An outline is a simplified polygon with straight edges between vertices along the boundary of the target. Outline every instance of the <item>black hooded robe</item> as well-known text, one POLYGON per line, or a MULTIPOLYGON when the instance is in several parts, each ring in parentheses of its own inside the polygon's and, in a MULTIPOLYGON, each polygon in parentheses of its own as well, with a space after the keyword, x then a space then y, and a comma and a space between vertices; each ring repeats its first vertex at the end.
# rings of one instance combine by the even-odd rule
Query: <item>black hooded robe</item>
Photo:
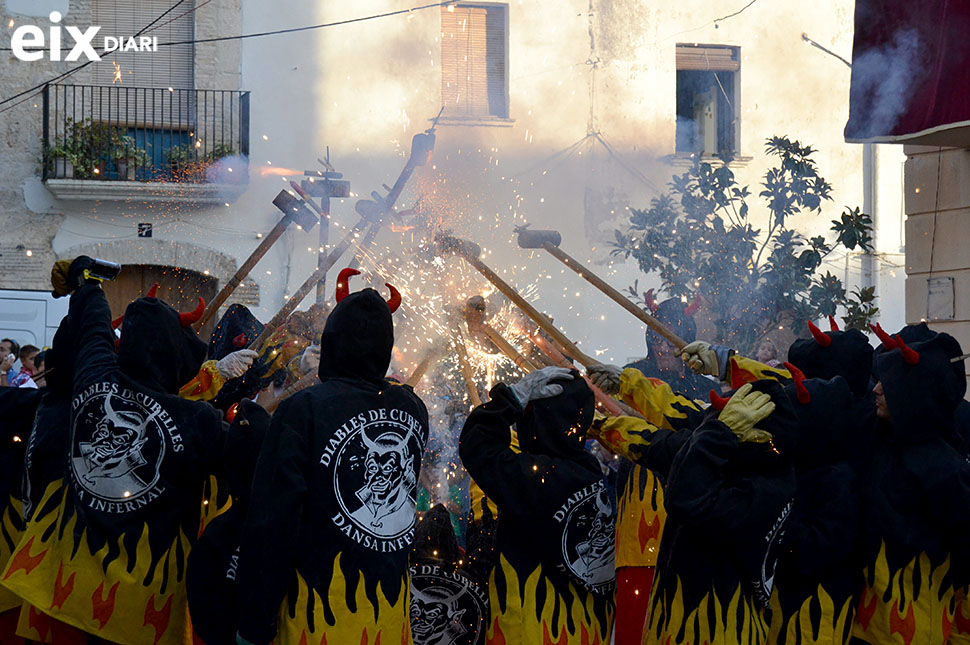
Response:
POLYGON ((644 632, 644 644, 719 645, 756 645, 764 642, 768 632, 762 612, 767 606, 787 518, 792 510, 796 482, 789 454, 794 436, 794 414, 780 385, 772 381, 755 382, 755 389, 770 393, 777 409, 757 426, 772 433, 777 451, 770 444, 742 443, 713 414, 695 430, 673 460, 666 486, 667 521, 661 545, 650 610, 644 632))
POLYGON ((956 591, 970 582, 968 571, 970 536, 970 462, 959 452, 953 413, 967 390, 962 361, 951 363, 949 359, 963 354, 958 342, 943 332, 909 345, 920 356, 914 365, 908 362, 899 348, 880 353, 875 361, 891 419, 880 419, 875 452, 862 486, 865 574, 865 583, 853 628, 853 637, 869 643, 945 643, 953 626, 956 591))
POLYGON ((187 622, 185 592, 185 561, 198 530, 204 480, 217 465, 224 434, 219 413, 208 404, 186 401, 176 396, 180 384, 196 374, 205 354, 205 345, 190 328, 182 327, 177 310, 154 298, 139 299, 127 307, 120 347, 116 355, 109 305, 99 286, 85 285, 71 296, 67 332, 76 352, 71 413, 72 432, 69 457, 61 478, 48 485, 0 581, 33 607, 83 631, 123 645, 182 643, 187 622))
POLYGON ((786 388, 794 406, 798 420, 798 448, 794 457, 797 486, 794 506, 778 567, 770 602, 771 608, 768 643, 792 645, 811 643, 819 645, 842 645, 848 641, 863 580, 860 541, 858 486, 855 473, 846 460, 845 448, 849 435, 858 425, 853 416, 855 398, 846 381, 838 376, 829 380, 810 379, 803 382, 811 399, 805 403, 798 401, 794 385, 786 388))
POLYGON ((453 529, 450 514, 442 504, 438 504, 425 513, 416 528, 414 547, 410 559, 409 573, 410 589, 410 626, 414 645, 484 645, 489 618, 488 590, 487 579, 494 550, 494 521, 477 523, 471 527, 467 552, 462 552, 453 529))
POLYGON ((270 425, 271 417, 262 407, 245 398, 240 404, 226 439, 223 456, 228 491, 232 500, 228 509, 209 522, 189 555, 186 576, 187 596, 194 632, 208 645, 235 645, 239 612, 236 572, 238 565, 240 540, 246 515, 253 476, 259 452, 270 425))
POLYGON ((320 383, 285 399, 276 411, 259 456, 241 545, 237 580, 240 602, 239 635, 251 642, 284 645, 306 643, 396 643, 408 638, 408 555, 414 535, 416 492, 421 458, 428 436, 428 413, 411 387, 385 380, 393 344, 393 324, 388 306, 376 291, 367 289, 342 298, 328 319, 321 342, 320 383))
POLYGON ((489 580, 492 621, 488 631, 488 644, 562 642, 609 644, 613 621, 615 510, 597 460, 583 449, 584 434, 592 421, 594 398, 583 380, 563 381, 564 394, 531 402, 524 411, 510 388, 501 383, 492 389, 490 401, 472 411, 462 430, 459 447, 462 462, 472 478, 498 508, 497 561, 489 580), (511 448, 511 427, 515 426, 521 452, 511 448))

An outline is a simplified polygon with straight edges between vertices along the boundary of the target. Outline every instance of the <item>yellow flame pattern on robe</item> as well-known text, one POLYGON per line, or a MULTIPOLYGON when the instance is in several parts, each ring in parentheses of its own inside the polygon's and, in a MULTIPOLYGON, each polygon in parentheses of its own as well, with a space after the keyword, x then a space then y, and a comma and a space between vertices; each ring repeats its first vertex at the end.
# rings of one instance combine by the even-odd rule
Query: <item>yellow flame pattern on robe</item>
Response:
MULTIPOLYGON (((628 368, 621 373, 619 397, 637 410, 645 418, 621 417, 606 420, 596 436, 611 452, 633 460, 634 456, 630 451, 631 446, 649 444, 649 437, 657 428, 674 429, 670 421, 687 418, 683 408, 699 409, 698 405, 693 401, 672 391, 669 385, 660 380, 646 377, 639 370, 628 368)), ((666 515, 663 503, 663 489, 655 474, 642 466, 635 464, 618 499, 616 561, 616 568, 655 566, 666 515), (643 494, 639 483, 645 478, 643 494)))
POLYGON ((737 586, 730 600, 724 605, 713 590, 706 593, 696 607, 689 608, 685 606, 680 579, 678 577, 675 592, 671 598, 659 588, 655 588, 651 601, 651 607, 643 637, 643 645, 760 645, 764 643, 768 632, 761 607, 749 596, 742 594, 741 585, 737 586))
POLYGON ((779 600, 779 588, 776 583, 769 601, 771 613, 768 642, 807 645, 842 645, 847 642, 851 631, 852 621, 855 614, 851 599, 847 599, 841 607, 836 607, 832 598, 820 584, 814 594, 806 599, 798 609, 790 615, 785 615, 779 600), (812 615, 820 617, 817 623, 812 615))
POLYGON ((968 598, 968 588, 963 588, 956 593, 956 603, 955 618, 948 645, 970 645, 970 598, 968 598))
MULTIPOLYGON (((78 514, 73 514, 63 527, 63 539, 59 539, 61 518, 65 508, 64 500, 43 517, 38 517, 40 509, 45 508, 53 496, 62 492, 63 482, 59 480, 49 485, 35 515, 0 577, 0 583, 41 611, 84 631, 124 645, 176 645, 184 642, 187 611, 184 581, 185 564, 190 548, 190 541, 181 531, 153 565, 147 525, 140 536, 135 549, 130 554, 120 538, 116 544, 107 543, 93 554, 88 550, 86 529, 81 530, 77 552, 72 554, 78 514), (107 565, 102 565, 110 553, 117 554, 107 565)), ((41 633, 27 633, 28 639, 41 640, 41 633)))
MULTIPOLYGON (((22 502, 11 495, 3 510, 0 519, 0 564, 0 570, 5 568, 17 545, 24 530, 23 509, 22 502)), ((22 600, 6 588, 0 587, 0 613, 20 606, 22 600)))
POLYGON ((297 574, 298 590, 295 600, 295 616, 290 616, 288 608, 290 599, 285 599, 281 608, 278 635, 273 645, 383 645, 406 644, 411 642, 409 618, 409 584, 406 572, 402 574, 399 598, 392 604, 388 602, 379 583, 377 587, 378 604, 374 604, 367 596, 362 572, 354 591, 353 608, 348 603, 346 581, 340 570, 340 553, 334 561, 334 574, 328 590, 329 603, 336 624, 331 626, 326 622, 324 604, 320 595, 309 587, 303 577, 297 574), (313 608, 313 629, 309 624, 305 610, 312 597, 313 608))
POLYGON ((519 575, 503 555, 490 576, 489 585, 491 620, 486 635, 487 645, 573 645, 606 645, 610 644, 615 611, 612 598, 606 604, 605 621, 600 622, 594 609, 595 595, 588 593, 581 596, 573 582, 568 585, 573 598, 567 601, 542 573, 542 567, 537 567, 526 579, 521 596, 519 575), (507 598, 499 598, 496 577, 498 570, 504 576, 507 598), (541 585, 545 601, 541 606, 536 602, 541 585))
POLYGON ((666 519, 666 515, 663 503, 663 489, 656 475, 650 470, 635 464, 618 499, 616 534, 616 568, 633 567, 656 566, 660 538, 666 519), (641 496, 640 482, 642 478, 646 479, 641 496))
POLYGON ((875 645, 904 645, 947 642, 955 619, 956 590, 945 581, 951 565, 949 556, 940 564, 934 565, 925 553, 921 553, 904 567, 891 572, 886 554, 886 546, 884 542, 874 563, 865 568, 866 584, 860 599, 852 633, 854 637, 875 645), (913 598, 916 588, 919 596, 913 598))

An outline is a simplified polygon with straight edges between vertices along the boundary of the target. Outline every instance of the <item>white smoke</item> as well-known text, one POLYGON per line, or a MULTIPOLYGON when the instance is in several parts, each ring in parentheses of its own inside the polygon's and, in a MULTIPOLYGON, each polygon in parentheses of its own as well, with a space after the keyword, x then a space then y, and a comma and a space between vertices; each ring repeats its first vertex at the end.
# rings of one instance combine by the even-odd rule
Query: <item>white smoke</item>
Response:
POLYGON ((904 29, 895 34, 891 43, 881 48, 866 51, 854 59, 852 65, 852 92, 863 100, 862 107, 866 113, 856 115, 864 126, 857 129, 866 137, 884 135, 893 131, 913 92, 915 79, 920 78, 920 41, 915 29, 904 29))

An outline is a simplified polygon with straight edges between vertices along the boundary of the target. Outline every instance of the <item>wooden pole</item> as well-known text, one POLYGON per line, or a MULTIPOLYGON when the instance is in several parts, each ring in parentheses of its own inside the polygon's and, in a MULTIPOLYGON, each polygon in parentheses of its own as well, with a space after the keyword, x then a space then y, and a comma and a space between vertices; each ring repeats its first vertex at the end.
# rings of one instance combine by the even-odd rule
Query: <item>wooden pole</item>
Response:
POLYGON ((407 379, 406 384, 414 388, 417 386, 430 366, 437 352, 436 350, 432 348, 427 353, 407 379))
POLYGON ((508 341, 496 330, 487 323, 481 323, 481 329, 492 343, 524 372, 529 373, 538 368, 525 357, 508 341))
POLYGON ((466 348, 462 337, 460 331, 454 331, 453 336, 457 356, 468 395, 473 407, 477 407, 481 405, 482 401, 478 392, 477 386, 474 381, 471 367, 468 360, 466 348))
POLYGON ((621 293, 598 276, 587 269, 585 265, 577 261, 557 246, 545 241, 543 248, 598 289, 665 339, 679 351, 684 347, 687 343, 661 322, 637 306, 621 293))
POLYGON ((282 235, 293 219, 285 215, 264 238, 253 252, 219 292, 208 304, 201 318, 194 326, 196 332, 210 321, 218 310, 247 276, 255 266, 282 235))
MULTIPOLYGON (((318 281, 324 277, 329 270, 354 242, 354 238, 370 222, 362 217, 359 222, 351 229, 329 255, 325 264, 318 267, 286 302, 283 306, 265 326, 261 334, 248 346, 252 349, 257 349, 280 327, 315 286, 318 281)), ((380 226, 380 222, 374 222, 371 226, 380 226)))
POLYGON ((319 374, 315 371, 306 375, 294 383, 284 389, 279 396, 265 408, 268 412, 272 413, 283 400, 296 393, 312 386, 319 382, 319 374))
POLYGON ((539 312, 513 288, 503 280, 477 257, 473 257, 469 254, 462 254, 463 258, 479 271, 483 276, 525 313, 542 329, 547 333, 564 349, 565 353, 578 361, 587 368, 601 364, 584 353, 571 341, 553 325, 549 322, 548 318, 539 312))
MULTIPOLYGON (((622 409, 617 401, 603 392, 590 381, 588 377, 584 376, 584 378, 594 394, 597 404, 603 411, 612 416, 623 416, 627 413, 622 409)), ((534 334, 529 337, 532 342, 558 366, 570 369, 574 368, 560 351, 548 341, 539 334, 534 334)))

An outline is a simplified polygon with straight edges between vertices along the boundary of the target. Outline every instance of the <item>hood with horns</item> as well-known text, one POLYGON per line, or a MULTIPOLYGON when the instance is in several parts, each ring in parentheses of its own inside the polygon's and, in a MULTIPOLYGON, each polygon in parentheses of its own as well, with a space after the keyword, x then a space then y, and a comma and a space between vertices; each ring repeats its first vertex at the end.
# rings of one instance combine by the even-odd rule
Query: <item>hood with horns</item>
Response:
POLYGON ((122 336, 118 348, 118 359, 121 369, 129 376, 149 388, 173 394, 177 393, 180 387, 197 374, 206 356, 207 347, 191 326, 201 318, 205 305, 201 297, 196 308, 191 312, 181 313, 155 296, 157 285, 144 297, 136 300, 129 305, 120 323, 122 336))
POLYGON ((788 350, 788 360, 802 371, 807 378, 829 380, 837 376, 844 378, 856 397, 865 396, 869 390, 871 370, 873 358, 873 349, 866 335, 855 329, 841 331, 830 316, 830 331, 824 332, 809 321, 808 325, 813 338, 795 340, 788 350))
POLYGON ((387 302, 376 290, 369 288, 350 294, 348 278, 360 272, 349 268, 341 271, 338 277, 336 292, 337 303, 327 320, 321 339, 321 355, 319 374, 321 380, 332 378, 344 378, 361 379, 381 384, 389 367, 394 341, 394 330, 392 315, 401 304, 401 296, 393 286, 387 284, 392 296, 387 302))

